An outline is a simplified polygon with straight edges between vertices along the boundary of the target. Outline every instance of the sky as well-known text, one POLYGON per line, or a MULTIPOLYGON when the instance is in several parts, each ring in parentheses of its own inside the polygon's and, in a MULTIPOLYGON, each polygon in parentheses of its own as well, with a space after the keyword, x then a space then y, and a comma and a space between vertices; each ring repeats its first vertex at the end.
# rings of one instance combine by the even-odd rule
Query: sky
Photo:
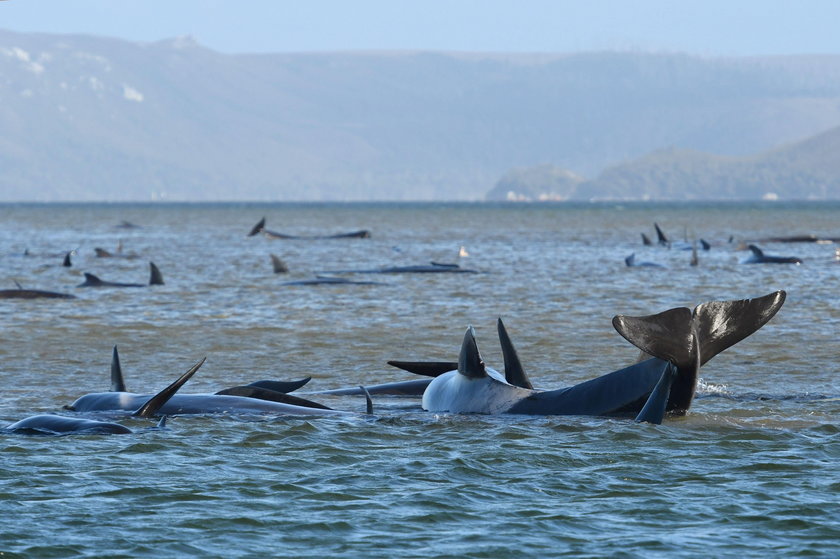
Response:
POLYGON ((606 50, 654 52, 679 52, 707 56, 739 56, 789 54, 840 54, 840 0, 443 0, 131 0, 0 0, 0 29, 23 32, 78 33, 148 42, 190 35, 202 45, 223 53, 291 52, 365 50, 428 50, 483 52, 576 52, 606 50))

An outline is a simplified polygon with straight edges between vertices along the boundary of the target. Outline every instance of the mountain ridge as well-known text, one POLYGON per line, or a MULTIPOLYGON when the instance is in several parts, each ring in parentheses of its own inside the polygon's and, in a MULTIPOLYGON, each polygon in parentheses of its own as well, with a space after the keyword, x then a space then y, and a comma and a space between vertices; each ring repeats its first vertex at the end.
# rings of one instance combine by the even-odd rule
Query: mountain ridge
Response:
POLYGON ((421 51, 334 53, 220 54, 184 37, 144 44, 93 36, 0 32, 0 201, 125 200, 478 200, 510 169, 550 164, 590 176, 667 146, 738 156, 764 151, 840 125, 840 56, 744 59, 695 57, 682 54, 611 53, 450 53, 421 51))

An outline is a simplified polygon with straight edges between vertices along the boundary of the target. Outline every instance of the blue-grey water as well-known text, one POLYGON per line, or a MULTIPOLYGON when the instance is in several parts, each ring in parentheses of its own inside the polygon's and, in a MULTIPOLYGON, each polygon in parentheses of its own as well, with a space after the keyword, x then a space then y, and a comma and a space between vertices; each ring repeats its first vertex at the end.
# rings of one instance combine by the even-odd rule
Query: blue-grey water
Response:
POLYGON ((303 419, 212 416, 172 417, 166 430, 154 430, 152 420, 124 419, 134 435, 44 437, 0 433, 0 557, 260 557, 698 557, 837 556, 840 551, 840 269, 833 244, 761 244, 767 253, 802 257, 803 265, 745 265, 740 241, 809 232, 840 238, 840 204, 834 203, 695 204, 298 204, 0 205, 0 289, 22 286, 73 293, 76 300, 0 300, 0 426, 36 413, 56 412, 84 393, 108 390, 111 348, 118 344, 129 391, 155 392, 206 355, 207 362, 183 391, 207 392, 260 379, 312 378, 311 390, 410 379, 386 364, 387 359, 455 360, 465 328, 474 325, 485 362, 502 367, 494 320, 503 317, 531 379, 542 388, 562 387, 625 366, 639 353, 611 328, 613 314, 643 315, 711 300, 748 298, 785 288, 788 301, 771 323, 705 365, 697 397, 688 415, 652 425, 594 417, 455 416, 424 413, 414 399, 374 398, 375 416, 366 418, 360 397, 318 397, 331 407, 360 412, 356 417, 303 419), (481 274, 361 276, 387 285, 282 286, 283 281, 312 278, 317 271, 425 263, 431 260, 458 263, 481 274), (713 245, 692 268, 688 251, 642 246, 640 232, 655 238, 654 221, 676 240, 703 238, 713 245), (271 230, 300 235, 371 229, 371 239, 275 240, 245 234, 264 215, 271 230), (166 285, 131 289, 77 289, 86 271, 111 281, 146 282, 150 260, 162 270, 166 285), (115 251, 119 243, 137 259, 96 258, 94 247, 115 251), (626 268, 623 259, 632 253, 665 268, 626 268), (285 259, 290 274, 272 274, 270 253, 285 259), (75 248, 72 268, 61 267, 63 253, 75 248), (124 219, 141 227, 116 228, 124 219))

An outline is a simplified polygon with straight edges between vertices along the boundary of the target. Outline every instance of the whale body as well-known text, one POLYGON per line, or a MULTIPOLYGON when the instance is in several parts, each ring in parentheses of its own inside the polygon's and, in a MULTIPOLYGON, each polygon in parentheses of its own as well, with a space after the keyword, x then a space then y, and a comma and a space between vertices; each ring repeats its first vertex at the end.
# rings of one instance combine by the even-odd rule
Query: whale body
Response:
MULTIPOLYGON (((693 399, 700 367, 717 354, 758 330, 777 313, 786 298, 783 290, 759 298, 731 301, 712 301, 697 306, 693 311, 683 307, 644 317, 615 316, 612 322, 615 329, 649 358, 624 368, 573 386, 556 390, 537 390, 512 383, 497 371, 486 366, 478 350, 474 329, 469 327, 464 336, 456 369, 435 377, 423 393, 422 408, 432 412, 493 414, 514 413, 533 415, 587 415, 633 417, 638 421, 661 423, 666 414, 680 415, 687 412, 693 399)), ((507 369, 509 361, 524 373, 512 345, 502 343, 507 369)), ((499 318, 500 340, 508 337, 499 318)))

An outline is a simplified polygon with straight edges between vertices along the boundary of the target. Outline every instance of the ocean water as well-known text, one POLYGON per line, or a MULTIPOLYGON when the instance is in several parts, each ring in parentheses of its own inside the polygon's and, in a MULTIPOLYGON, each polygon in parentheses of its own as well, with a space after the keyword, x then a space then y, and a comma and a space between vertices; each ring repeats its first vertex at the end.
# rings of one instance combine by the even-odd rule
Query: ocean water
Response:
POLYGON ((108 390, 111 349, 118 344, 129 391, 156 392, 205 355, 208 361, 182 391, 205 392, 262 379, 313 379, 303 391, 411 379, 411 375, 389 367, 386 360, 455 360, 466 327, 473 324, 485 362, 502 367, 494 321, 502 316, 533 383, 542 388, 563 387, 628 365, 638 354, 610 325, 614 314, 643 315, 714 300, 750 298, 784 288, 788 300, 771 323, 703 366, 697 397, 688 415, 652 425, 598 417, 459 416, 422 412, 417 399, 376 397, 371 418, 361 397, 312 397, 332 407, 360 413, 349 417, 302 419, 222 416, 172 417, 163 431, 147 420, 123 419, 134 435, 42 437, 0 433, 0 557, 263 557, 698 557, 837 556, 840 551, 840 269, 835 244, 758 243, 768 254, 800 256, 802 265, 746 265, 742 241, 808 233, 840 238, 840 203, 640 204, 244 204, 0 205, 0 289, 25 286, 76 294, 74 300, 0 300, 0 426, 37 413, 57 413, 83 393, 108 390), (384 285, 284 286, 285 281, 311 278, 320 271, 429 263, 455 262, 480 274, 345 276, 382 281, 384 285), (270 229, 299 236, 369 229, 370 239, 276 240, 245 234, 264 215, 270 229), (676 241, 707 240, 713 246, 690 267, 690 251, 642 246, 640 232, 655 239, 655 221, 676 241), (151 260, 163 271, 165 286, 119 289, 77 289, 86 271, 112 281, 145 283, 151 260), (623 259, 632 253, 663 268, 627 268, 623 259), (93 248, 116 249, 137 258, 96 258, 93 248), (290 273, 273 274, 269 254, 282 257, 290 273), (63 254, 75 249, 71 268, 61 267, 63 254), (140 227, 117 228, 124 219, 140 227))

